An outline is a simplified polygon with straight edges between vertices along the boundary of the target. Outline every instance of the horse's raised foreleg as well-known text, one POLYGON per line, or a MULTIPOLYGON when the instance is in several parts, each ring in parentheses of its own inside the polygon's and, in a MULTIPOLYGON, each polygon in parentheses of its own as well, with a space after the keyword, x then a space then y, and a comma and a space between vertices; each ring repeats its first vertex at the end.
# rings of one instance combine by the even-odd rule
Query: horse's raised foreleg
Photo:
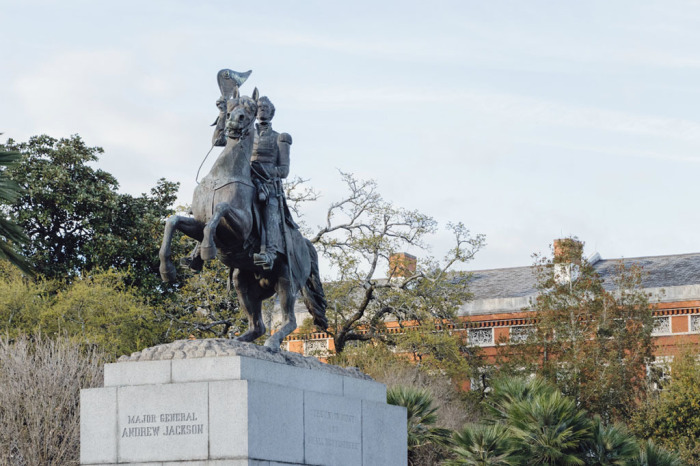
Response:
POLYGON ((276 290, 280 302, 280 306, 284 316, 284 322, 281 328, 267 339, 264 345, 276 351, 279 351, 283 340, 297 328, 297 325, 294 310, 297 291, 293 287, 288 278, 281 276, 278 280, 276 290))
POLYGON ((231 209, 230 205, 222 202, 216 205, 214 208, 212 216, 205 226, 203 232, 203 239, 200 248, 200 255, 203 260, 211 260, 216 257, 217 251, 214 238, 218 227, 221 220, 231 209))
POLYGON ((259 285, 251 273, 243 273, 239 270, 235 270, 233 274, 232 278, 237 294, 240 307, 245 311, 248 316, 249 322, 249 327, 247 331, 234 340, 248 342, 253 341, 266 333, 262 313, 262 301, 263 299, 259 285))
POLYGON ((159 270, 163 281, 170 282, 175 281, 176 277, 176 269, 171 259, 171 248, 172 238, 175 231, 181 231, 186 235, 198 241, 202 240, 203 225, 193 218, 174 215, 166 219, 164 234, 162 244, 159 252, 160 264, 159 270))
POLYGON ((224 219, 230 228, 233 235, 241 241, 249 234, 252 223, 252 217, 250 211, 245 211, 235 207, 228 203, 223 202, 218 204, 214 207, 212 216, 205 226, 203 233, 204 238, 200 248, 200 254, 203 260, 210 260, 215 258, 217 253, 215 238, 217 229, 222 219, 224 219))

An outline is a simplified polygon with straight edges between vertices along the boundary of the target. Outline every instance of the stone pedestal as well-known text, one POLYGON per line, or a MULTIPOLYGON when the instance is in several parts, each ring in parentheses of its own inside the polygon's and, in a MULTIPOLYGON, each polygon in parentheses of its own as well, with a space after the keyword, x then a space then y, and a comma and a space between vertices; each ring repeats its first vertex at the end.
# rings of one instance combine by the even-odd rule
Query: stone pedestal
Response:
POLYGON ((373 466, 407 465, 405 408, 387 405, 385 387, 356 370, 322 364, 315 359, 288 352, 273 353, 263 347, 226 340, 180 341, 149 349, 105 366, 104 388, 81 390, 81 465, 111 465, 174 466, 178 465, 257 466, 306 465, 373 466))

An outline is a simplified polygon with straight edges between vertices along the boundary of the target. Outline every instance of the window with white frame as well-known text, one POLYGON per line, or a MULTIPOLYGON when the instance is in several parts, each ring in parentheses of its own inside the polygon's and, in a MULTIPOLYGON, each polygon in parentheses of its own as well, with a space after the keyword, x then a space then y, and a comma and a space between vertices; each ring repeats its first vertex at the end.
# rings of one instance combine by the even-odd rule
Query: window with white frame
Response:
POLYGON ((322 339, 324 340, 308 340, 304 342, 304 355, 311 356, 318 356, 323 357, 328 355, 328 340, 322 339))
POLYGON ((529 336, 533 334, 535 329, 531 326, 511 326, 510 329, 510 343, 522 343, 526 341, 529 337, 529 336))
POLYGON ((670 316, 666 316, 662 317, 656 317, 654 320, 654 328, 651 335, 665 335, 671 333, 671 323, 670 316))
POLYGON ((700 314, 689 315, 690 322, 689 320, 689 331, 691 332, 700 333, 700 314))
POLYGON ((493 345, 494 343, 493 328, 475 328, 473 329, 469 329, 468 338, 470 344, 477 346, 486 346, 493 345))

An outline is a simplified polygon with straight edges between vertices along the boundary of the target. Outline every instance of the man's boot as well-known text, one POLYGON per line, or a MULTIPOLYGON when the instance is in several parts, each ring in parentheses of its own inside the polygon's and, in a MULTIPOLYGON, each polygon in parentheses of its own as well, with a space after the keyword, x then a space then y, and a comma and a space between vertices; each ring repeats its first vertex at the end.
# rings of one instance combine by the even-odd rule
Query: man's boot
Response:
POLYGON ((276 257, 276 251, 261 251, 261 253, 257 253, 253 255, 254 264, 261 267, 265 270, 272 270, 276 257))

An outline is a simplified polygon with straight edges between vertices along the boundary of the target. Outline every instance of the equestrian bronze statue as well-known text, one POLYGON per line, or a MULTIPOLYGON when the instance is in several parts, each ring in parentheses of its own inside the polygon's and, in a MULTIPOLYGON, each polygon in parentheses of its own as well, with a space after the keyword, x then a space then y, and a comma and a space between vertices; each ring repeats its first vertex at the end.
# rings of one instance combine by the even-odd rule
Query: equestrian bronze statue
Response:
POLYGON ((317 252, 311 243, 301 235, 287 208, 281 182, 289 174, 289 150, 292 140, 289 134, 273 132, 269 122, 274 115, 274 108, 269 100, 254 90, 252 97, 240 96, 238 88, 251 72, 239 73, 223 69, 218 76, 222 96, 217 102, 220 113, 215 124, 213 144, 225 146, 210 170, 195 189, 190 216, 174 215, 167 220, 160 252, 160 273, 164 281, 175 281, 176 270, 171 257, 171 244, 173 233, 179 230, 200 243, 188 260, 192 268, 201 269, 202 261, 218 258, 230 269, 229 277, 236 289, 239 305, 248 315, 250 328, 236 340, 250 342, 265 334, 265 327, 262 316, 262 301, 277 293, 284 319, 282 327, 265 341, 266 346, 278 351, 284 338, 297 328, 293 305, 300 290, 305 304, 314 319, 314 324, 323 330, 327 329, 326 302, 319 274, 317 252), (256 115, 260 124, 255 125, 256 115))

